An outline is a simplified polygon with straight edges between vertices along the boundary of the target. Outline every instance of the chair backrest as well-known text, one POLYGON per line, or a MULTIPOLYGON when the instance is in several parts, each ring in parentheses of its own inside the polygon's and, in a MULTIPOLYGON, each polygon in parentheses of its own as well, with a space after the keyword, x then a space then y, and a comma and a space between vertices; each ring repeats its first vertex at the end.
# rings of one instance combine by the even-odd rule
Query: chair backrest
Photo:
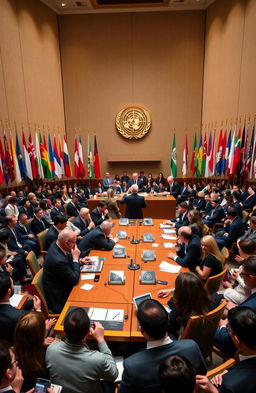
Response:
POLYGON ((242 219, 245 224, 248 220, 249 216, 249 212, 248 212, 245 210, 243 210, 242 213, 242 219))
POLYGON ((221 250, 221 254, 222 254, 225 260, 224 259, 224 264, 225 264, 229 257, 229 250, 225 247, 224 246, 221 250))
POLYGON ((203 236, 205 236, 209 234, 209 228, 205 223, 203 226, 203 236))
POLYGON ((73 216, 69 218, 68 221, 70 221, 72 224, 73 222, 74 221, 76 217, 73 216))
POLYGON ((198 316, 192 316, 190 317, 186 326, 181 336, 181 339, 192 339, 197 342, 204 357, 205 358, 211 355, 212 351, 215 333, 217 329, 220 320, 224 311, 227 302, 223 301, 217 308, 211 311, 206 314, 198 316))
POLYGON ((44 253, 46 252, 45 247, 45 240, 47 232, 47 229, 37 234, 37 237, 40 249, 41 252, 44 253))
POLYGON ((63 207, 65 215, 67 216, 67 203, 64 203, 63 207))
POLYGON ((225 267, 222 272, 217 275, 209 277, 206 282, 204 286, 205 286, 205 288, 210 295, 217 292, 219 290, 221 282, 225 275, 227 271, 227 267, 225 267))
POLYGON ((35 253, 32 251, 30 251, 27 256, 26 259, 26 261, 29 266, 29 268, 33 277, 34 277, 36 273, 40 270, 40 266, 36 257, 35 253))
POLYGON ((34 288, 36 295, 40 298, 41 302, 41 308, 45 318, 48 318, 49 316, 49 311, 47 303, 45 297, 45 295, 42 282, 43 274, 43 269, 41 268, 36 274, 33 279, 32 284, 32 285, 34 288))

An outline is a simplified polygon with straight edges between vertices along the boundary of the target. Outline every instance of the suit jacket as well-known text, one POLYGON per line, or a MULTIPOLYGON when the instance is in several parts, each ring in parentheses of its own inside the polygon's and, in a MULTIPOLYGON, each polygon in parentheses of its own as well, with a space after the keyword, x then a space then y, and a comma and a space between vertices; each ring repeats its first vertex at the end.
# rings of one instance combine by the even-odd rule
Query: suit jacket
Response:
POLYGON ((19 240, 21 241, 21 243, 29 239, 31 239, 27 236, 32 233, 29 226, 26 226, 26 229, 18 223, 17 223, 15 227, 15 231, 19 240))
POLYGON ((239 239, 245 239, 249 238, 255 240, 256 240, 256 231, 251 228, 247 229, 249 230, 239 239))
POLYGON ((72 201, 67 204, 67 215, 71 217, 77 217, 79 215, 80 207, 78 204, 74 204, 72 201))
POLYGON ((63 208, 58 209, 55 207, 54 206, 50 213, 51 214, 51 218, 53 222, 54 220, 54 218, 58 215, 63 215, 65 214, 63 208))
POLYGON ((215 223, 220 222, 223 217, 224 219, 224 212, 223 208, 219 205, 217 205, 217 207, 211 210, 213 211, 210 212, 210 216, 206 218, 205 223, 205 224, 209 226, 213 226, 215 223))
POLYGON ((131 219, 139 219, 143 218, 143 214, 142 209, 146 207, 146 203, 144 197, 137 195, 139 194, 134 193, 130 195, 124 195, 124 196, 120 202, 122 204, 126 204, 126 206, 125 217, 131 219))
POLYGON ((40 221, 38 218, 34 217, 30 224, 31 232, 35 235, 36 235, 41 232, 48 228, 49 228, 50 224, 48 224, 46 220, 43 217, 40 221))
POLYGON ((190 241, 187 245, 187 247, 183 244, 180 251, 177 252, 178 257, 175 261, 184 267, 188 267, 190 271, 194 271, 196 266, 201 264, 200 263, 201 255, 202 254, 201 247, 201 241, 198 235, 192 234, 191 240, 190 241))
POLYGON ((227 227, 225 232, 229 233, 227 237, 223 237, 223 239, 225 239, 227 247, 230 248, 234 242, 236 242, 238 238, 242 236, 244 233, 244 227, 242 219, 240 217, 236 216, 232 222, 227 227))
POLYGON ((110 185, 114 184, 113 183, 113 179, 111 178, 103 178, 103 181, 102 182, 103 188, 105 191, 109 189, 110 185))
POLYGON ((193 340, 178 340, 169 344, 149 349, 144 349, 132 355, 124 360, 123 364, 124 368, 119 393, 161 393, 159 378, 158 374, 159 366, 162 360, 171 355, 182 355, 190 361, 195 369, 197 374, 199 373, 206 374, 206 367, 202 355, 198 346, 193 340))
POLYGON ((213 209, 213 205, 212 207, 211 201, 208 201, 205 205, 205 206, 203 210, 204 215, 210 215, 210 214, 213 209))
POLYGON ((143 181, 142 181, 138 179, 137 182, 133 179, 130 179, 128 183, 128 187, 130 187, 134 184, 137 184, 138 186, 138 191, 141 192, 143 191, 143 187, 144 187, 143 181))
POLYGON ((106 238, 105 235, 100 227, 98 226, 85 235, 81 240, 78 245, 78 248, 83 252, 81 256, 87 255, 88 253, 91 249, 98 250, 104 250, 108 251, 112 250, 115 244, 114 240, 106 238))
POLYGON ((97 207, 96 208, 92 210, 90 216, 91 214, 91 218, 95 225, 95 226, 99 226, 104 220, 109 218, 108 215, 104 216, 102 216, 102 213, 100 213, 97 207))
POLYGON ((188 212, 188 211, 184 213, 186 214, 178 214, 180 215, 176 217, 171 220, 173 222, 175 222, 175 227, 177 230, 181 227, 184 226, 188 226, 189 224, 188 216, 188 212))
POLYGON ((109 217, 111 217, 113 219, 119 219, 121 216, 121 214, 117 204, 117 201, 115 199, 111 198, 106 198, 105 201, 107 204, 108 211, 109 213, 109 217))
POLYGON ((56 227, 52 225, 48 230, 46 234, 45 240, 45 244, 44 246, 45 250, 48 250, 50 247, 52 243, 56 242, 57 238, 59 234, 59 232, 56 228, 56 227))
POLYGON ((170 192, 170 195, 174 196, 176 199, 180 193, 180 186, 178 182, 174 181, 172 185, 168 184, 167 189, 168 192, 170 192))
POLYGON ((256 370, 256 356, 239 362, 234 365, 230 368, 229 367, 228 373, 224 374, 223 377, 222 384, 219 391, 221 393, 239 393, 243 392, 250 393, 256 393, 256 380, 255 376, 256 370))
POLYGON ((205 197, 199 197, 195 203, 193 204, 194 208, 200 211, 205 209, 206 203, 205 199, 203 198, 205 197))
POLYGON ((256 203, 256 194, 253 194, 249 196, 244 200, 243 200, 242 204, 242 208, 245 209, 252 209, 253 207, 256 203))
POLYGON ((24 251, 21 246, 20 248, 17 242, 19 242, 22 246, 23 244, 22 240, 18 237, 18 233, 17 235, 15 228, 14 230, 16 237, 14 236, 13 232, 8 226, 6 227, 5 227, 4 231, 8 233, 10 237, 8 242, 7 243, 8 247, 10 251, 14 251, 20 254, 24 254, 25 249, 24 251))
POLYGON ((19 210, 19 214, 23 213, 27 215, 28 219, 33 218, 34 214, 34 209, 30 207, 28 209, 23 206, 19 206, 18 208, 19 210))
POLYGON ((239 304, 241 306, 245 306, 250 307, 256 311, 256 293, 254 293, 248 297, 245 301, 239 304))
POLYGON ((29 311, 23 310, 21 310, 17 309, 9 304, 1 304, 0 302, 0 327, 1 325, 0 334, 0 339, 4 339, 12 343, 14 338, 14 333, 16 325, 19 319, 29 311))
POLYGON ((87 200, 84 194, 82 195, 77 194, 78 200, 79 205, 82 207, 87 207, 88 205, 87 200))
POLYGON ((80 236, 83 236, 87 234, 90 230, 88 228, 88 224, 89 226, 90 222, 89 220, 85 220, 85 224, 82 220, 80 216, 80 215, 78 216, 74 219, 73 224, 74 225, 78 228, 79 228, 81 232, 80 231, 80 236))
POLYGON ((53 243, 50 247, 46 255, 44 263, 43 276, 43 286, 45 293, 47 303, 50 310, 55 313, 60 313, 65 304, 70 293, 74 285, 78 284, 80 276, 80 266, 78 262, 73 262, 73 259, 71 253, 64 254, 62 250, 58 247, 56 243, 53 243))

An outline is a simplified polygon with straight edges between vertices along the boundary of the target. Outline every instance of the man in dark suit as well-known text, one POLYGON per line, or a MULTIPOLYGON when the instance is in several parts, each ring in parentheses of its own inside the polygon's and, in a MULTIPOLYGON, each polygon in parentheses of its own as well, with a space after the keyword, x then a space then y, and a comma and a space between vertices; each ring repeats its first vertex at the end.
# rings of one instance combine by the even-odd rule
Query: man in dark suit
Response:
POLYGON ((180 193, 177 198, 177 203, 179 204, 184 201, 187 201, 188 199, 191 195, 191 194, 188 188, 186 183, 184 182, 182 186, 180 188, 180 193))
POLYGON ((188 214, 188 204, 185 200, 178 205, 178 211, 179 213, 177 217, 173 218, 170 220, 165 221, 164 224, 174 225, 177 230, 181 227, 183 226, 187 226, 189 225, 188 214))
POLYGON ((213 208, 212 201, 211 203, 211 198, 209 193, 206 193, 204 198, 205 200, 205 206, 202 211, 202 217, 205 218, 207 216, 209 216, 213 208))
POLYGON ((15 358, 15 354, 12 348, 8 344, 7 342, 0 342, 0 391, 6 393, 20 393, 24 379, 22 375, 21 371, 18 366, 18 362, 15 358))
POLYGON ((26 214, 29 219, 33 217, 34 213, 33 209, 31 208, 31 204, 29 200, 25 198, 20 203, 19 207, 18 207, 20 215, 22 213, 26 214))
POLYGON ((75 193, 72 197, 72 201, 70 201, 67 205, 67 215, 70 217, 77 217, 79 214, 80 208, 81 208, 79 204, 78 203, 78 198, 76 194, 75 193))
POLYGON ((19 218, 19 220, 15 226, 15 229, 17 236, 21 243, 29 247, 28 250, 30 250, 34 251, 37 256, 39 256, 39 248, 37 240, 34 234, 31 233, 31 230, 29 224, 28 226, 27 215, 24 213, 20 213, 19 218))
POLYGON ((127 186, 128 184, 129 190, 128 188, 128 193, 132 192, 131 190, 131 186, 133 185, 137 185, 138 187, 138 191, 141 192, 143 191, 143 181, 139 180, 138 175, 139 174, 135 172, 132 174, 132 178, 129 180, 127 186))
POLYGON ((67 217, 62 215, 58 215, 54 217, 54 223, 48 230, 46 234, 45 241, 45 250, 48 250, 50 247, 52 243, 56 242, 57 239, 60 232, 66 227, 67 223, 67 217))
POLYGON ((206 374, 206 367, 202 355, 198 346, 193 340, 182 340, 172 341, 167 333, 168 321, 168 314, 162 305, 157 300, 145 300, 140 303, 138 307, 137 316, 141 332, 147 342, 147 348, 136 353, 125 359, 123 363, 124 369, 120 386, 119 393, 161 393, 159 377, 159 367, 162 360, 171 355, 177 354, 182 355, 191 362, 197 373, 206 374))
POLYGON ((206 205, 205 196, 204 192, 200 191, 197 194, 198 199, 193 203, 194 208, 201 212, 202 211, 204 210, 206 205))
POLYGON ((109 189, 113 182, 113 178, 111 178, 109 172, 106 172, 105 177, 104 177, 102 182, 103 186, 103 190, 106 191, 109 189))
POLYGON ((130 187, 131 193, 131 195, 124 195, 121 201, 119 202, 122 204, 126 204, 126 206, 125 217, 131 219, 139 219, 143 218, 143 214, 142 209, 146 207, 146 203, 144 197, 137 194, 138 192, 138 185, 134 184, 130 187))
POLYGON ((235 208, 233 207, 229 207, 227 211, 227 220, 224 225, 224 231, 221 236, 216 236, 216 240, 219 247, 221 249, 224 247, 231 248, 231 247, 244 233, 244 227, 242 219, 238 216, 237 217, 237 212, 235 208))
MULTIPOLYGON (((28 310, 18 309, 10 304, 10 299, 14 293, 13 281, 9 275, 5 272, 0 272, 0 327, 1 325, 0 334, 0 339, 4 339, 11 343, 13 343, 15 327, 19 319, 28 312, 28 310)), ((33 301, 33 306, 36 311, 41 311, 41 303, 40 299, 35 295, 33 301)))
MULTIPOLYGON (((244 306, 249 307, 256 311, 256 256, 252 256, 244 260, 243 265, 242 271, 240 275, 244 280, 244 284, 251 289, 251 295, 244 301, 236 307, 244 306)), ((233 342, 231 337, 227 328, 227 320, 221 320, 219 326, 220 326, 217 330, 215 336, 215 346, 216 346, 225 353, 229 354, 230 356, 234 356, 236 349, 233 342)), ((227 306, 227 310, 233 308, 236 304, 230 302, 227 306)))
POLYGON ((255 187, 251 187, 251 185, 248 189, 248 192, 249 194, 245 200, 244 198, 243 202, 240 202, 240 204, 243 210, 248 209, 252 209, 256 203, 256 200, 255 187))
POLYGON ((98 206, 94 209, 91 212, 91 218, 95 225, 95 226, 99 226, 102 222, 109 219, 107 205, 105 201, 99 201, 98 206))
POLYGON ((87 207, 88 205, 84 190, 85 189, 79 188, 77 192, 78 203, 81 208, 83 207, 87 207))
POLYGON ((180 194, 181 190, 179 183, 175 181, 174 180, 173 176, 169 176, 167 179, 168 184, 167 189, 167 194, 169 194, 173 196, 173 197, 177 199, 178 195, 180 194))
POLYGON ((43 273, 43 286, 45 293, 48 306, 53 313, 60 313, 65 304, 70 293, 74 285, 75 285, 79 282, 80 274, 80 267, 78 259, 80 252, 76 246, 76 234, 68 228, 61 231, 56 242, 51 245, 45 258, 43 273))
POLYGON ((104 221, 101 225, 96 227, 86 234, 80 242, 79 241, 78 247, 81 252, 81 257, 87 256, 91 249, 98 250, 104 250, 108 251, 112 250, 115 245, 119 239, 112 236, 111 231, 112 227, 112 223, 108 221, 104 221))
POLYGON ((33 220, 32 220, 30 225, 31 231, 34 235, 36 235, 41 232, 50 227, 50 223, 49 225, 46 220, 43 217, 43 210, 39 207, 37 208, 36 209, 35 214, 33 220))
POLYGON ((207 215, 203 221, 207 226, 211 228, 213 227, 215 223, 220 222, 221 222, 221 219, 225 216, 223 208, 219 205, 219 200, 217 199, 212 199, 211 201, 213 208, 210 213, 211 214, 207 215))
POLYGON ((184 226, 178 229, 178 241, 179 245, 176 249, 177 255, 172 252, 168 253, 168 258, 175 260, 179 264, 184 267, 188 267, 190 271, 194 271, 196 266, 200 265, 201 255, 202 254, 201 243, 199 236, 195 234, 193 234, 191 228, 187 226, 184 226))
POLYGON ((54 217, 58 215, 65 215, 64 210, 62 206, 61 199, 57 198, 53 201, 53 203, 54 207, 52 208, 51 213, 50 211, 52 221, 54 222, 54 217))
POLYGON ((242 392, 251 393, 256 393, 256 380, 255 376, 256 370, 256 337, 255 333, 256 329, 256 311, 248 307, 237 307, 229 310, 228 317, 230 334, 238 353, 242 355, 239 362, 232 366, 228 370, 222 377, 221 385, 217 388, 211 384, 207 377, 199 375, 197 375, 196 380, 197 386, 203 389, 204 392, 218 393, 238 393, 242 392))
POLYGON ((86 235, 89 231, 95 227, 95 225, 91 218, 90 214, 89 209, 84 207, 85 208, 81 208, 81 209, 78 216, 74 219, 73 223, 76 227, 80 229, 80 236, 82 237, 86 235))

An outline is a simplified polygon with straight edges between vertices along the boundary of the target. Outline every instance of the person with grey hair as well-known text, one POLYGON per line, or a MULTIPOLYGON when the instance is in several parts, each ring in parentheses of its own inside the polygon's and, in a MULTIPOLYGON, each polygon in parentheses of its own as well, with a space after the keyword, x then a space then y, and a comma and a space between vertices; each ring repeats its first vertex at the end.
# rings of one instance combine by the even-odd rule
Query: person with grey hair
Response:
POLYGON ((56 242, 52 243, 45 257, 43 273, 43 286, 45 293, 47 303, 50 310, 54 313, 60 313, 65 304, 70 293, 74 285, 78 284, 80 276, 80 267, 78 259, 80 252, 76 245, 76 233, 66 227, 59 234, 56 242))
POLYGON ((82 207, 80 211, 78 216, 74 219, 73 223, 76 227, 80 229, 80 236, 82 236, 82 237, 88 233, 89 231, 95 227, 95 225, 91 218, 89 209, 85 207, 82 207))
POLYGON ((104 250, 108 251, 112 250, 115 245, 119 240, 117 236, 115 239, 111 233, 112 227, 112 223, 109 221, 103 221, 101 224, 93 229, 83 237, 83 239, 79 242, 78 247, 81 252, 81 257, 87 256, 92 249, 97 250, 104 250))
POLYGON ((139 219, 143 218, 143 213, 142 208, 146 208, 146 204, 145 200, 143 196, 139 196, 138 193, 139 188, 137 184, 132 184, 130 188, 131 194, 129 195, 124 195, 121 201, 119 202, 122 204, 126 204, 126 206, 125 217, 131 219, 139 219))

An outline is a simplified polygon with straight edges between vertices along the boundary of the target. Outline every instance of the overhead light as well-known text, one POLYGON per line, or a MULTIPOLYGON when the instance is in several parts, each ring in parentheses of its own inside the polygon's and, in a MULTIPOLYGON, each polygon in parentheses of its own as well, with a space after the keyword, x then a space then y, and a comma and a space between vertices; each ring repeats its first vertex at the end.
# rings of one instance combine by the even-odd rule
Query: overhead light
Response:
POLYGON ((61 4, 62 7, 65 7, 66 5, 65 1, 64 3, 63 1, 61 4))

